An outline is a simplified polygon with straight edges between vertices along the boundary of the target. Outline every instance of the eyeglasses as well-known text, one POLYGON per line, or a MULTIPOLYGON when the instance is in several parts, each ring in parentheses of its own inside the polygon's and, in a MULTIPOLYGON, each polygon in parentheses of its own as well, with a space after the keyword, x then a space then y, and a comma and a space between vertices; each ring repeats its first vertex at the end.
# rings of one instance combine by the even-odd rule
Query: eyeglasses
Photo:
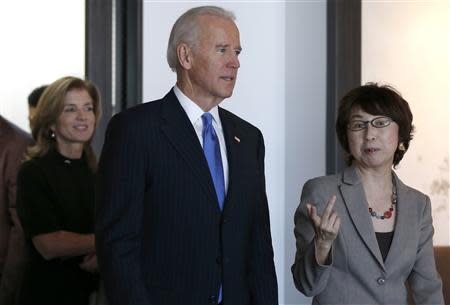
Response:
POLYGON ((352 120, 347 126, 349 130, 354 131, 359 131, 368 128, 368 124, 370 123, 373 127, 378 128, 383 128, 389 126, 393 121, 391 118, 382 116, 383 117, 377 117, 369 121, 357 120, 352 120))

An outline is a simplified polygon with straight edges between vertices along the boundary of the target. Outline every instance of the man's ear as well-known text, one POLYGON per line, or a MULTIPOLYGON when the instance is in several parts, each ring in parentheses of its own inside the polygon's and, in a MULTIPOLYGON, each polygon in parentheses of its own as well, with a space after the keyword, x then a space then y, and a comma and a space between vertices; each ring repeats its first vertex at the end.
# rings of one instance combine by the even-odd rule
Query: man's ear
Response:
POLYGON ((177 55, 179 63, 182 68, 187 70, 191 69, 192 66, 193 56, 191 48, 186 44, 184 43, 180 43, 177 47, 177 55))

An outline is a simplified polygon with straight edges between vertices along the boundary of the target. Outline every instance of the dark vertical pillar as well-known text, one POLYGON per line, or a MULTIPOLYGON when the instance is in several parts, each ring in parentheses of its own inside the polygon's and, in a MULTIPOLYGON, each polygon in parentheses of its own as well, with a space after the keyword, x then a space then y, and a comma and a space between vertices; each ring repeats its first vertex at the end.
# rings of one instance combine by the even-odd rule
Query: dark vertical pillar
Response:
POLYGON ((86 4, 86 78, 94 82, 100 88, 102 99, 103 115, 101 121, 97 125, 97 129, 94 139, 94 149, 97 155, 100 153, 107 124, 113 114, 142 102, 142 0, 88 0, 86 4), (115 105, 113 105, 113 95, 115 100, 115 105))
POLYGON ((97 122, 97 128, 93 142, 94 150, 99 156, 103 142, 104 135, 108 121, 112 115, 112 106, 111 102, 112 96, 112 82, 111 78, 112 72, 112 1, 98 0, 87 0, 86 5, 86 78, 94 82, 99 88, 101 94, 103 115, 100 122, 97 122))
POLYGON ((127 40, 126 47, 126 55, 125 59, 126 63, 125 67, 126 73, 126 89, 127 94, 126 98, 127 102, 126 108, 138 104, 142 102, 142 40, 143 25, 142 18, 143 13, 142 8, 142 0, 125 0, 127 6, 126 13, 126 23, 125 36, 127 40))
POLYGON ((138 104, 142 102, 142 0, 117 0, 116 17, 116 27, 117 31, 116 42, 117 49, 116 64, 116 91, 117 101, 116 110, 120 111, 138 104))
POLYGON ((345 167, 345 160, 335 132, 335 121, 337 116, 338 104, 340 98, 351 89, 361 84, 361 0, 328 0, 327 5, 327 126, 326 145, 327 149, 326 160, 326 170, 327 174, 332 174, 337 172, 345 167))

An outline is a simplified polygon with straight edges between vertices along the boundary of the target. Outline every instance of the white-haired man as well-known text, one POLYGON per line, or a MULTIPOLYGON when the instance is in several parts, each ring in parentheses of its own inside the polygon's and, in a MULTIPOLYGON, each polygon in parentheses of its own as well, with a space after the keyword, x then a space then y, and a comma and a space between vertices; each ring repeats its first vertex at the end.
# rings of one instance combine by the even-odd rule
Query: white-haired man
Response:
POLYGON ((100 162, 96 221, 97 253, 109 300, 114 305, 180 304, 273 305, 278 304, 277 285, 270 232, 268 207, 265 190, 264 161, 264 146, 262 134, 257 128, 218 106, 220 102, 232 95, 240 63, 238 57, 241 50, 239 32, 232 13, 218 7, 206 6, 191 9, 181 16, 174 25, 169 40, 167 56, 169 65, 177 74, 177 83, 163 99, 141 105, 115 116, 109 125, 100 162))

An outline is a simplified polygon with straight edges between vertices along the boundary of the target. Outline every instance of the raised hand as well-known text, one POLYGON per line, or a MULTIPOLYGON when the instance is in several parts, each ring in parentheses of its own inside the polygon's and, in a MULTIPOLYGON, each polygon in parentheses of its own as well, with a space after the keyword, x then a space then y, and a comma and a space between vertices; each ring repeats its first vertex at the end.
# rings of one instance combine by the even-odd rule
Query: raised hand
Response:
POLYGON ((316 254, 316 258, 319 264, 324 264, 329 254, 333 242, 336 238, 338 234, 341 222, 339 215, 333 209, 336 199, 334 194, 328 201, 325 209, 322 215, 318 215, 317 209, 314 205, 307 203, 307 208, 309 216, 314 226, 316 234, 315 240, 316 254))

